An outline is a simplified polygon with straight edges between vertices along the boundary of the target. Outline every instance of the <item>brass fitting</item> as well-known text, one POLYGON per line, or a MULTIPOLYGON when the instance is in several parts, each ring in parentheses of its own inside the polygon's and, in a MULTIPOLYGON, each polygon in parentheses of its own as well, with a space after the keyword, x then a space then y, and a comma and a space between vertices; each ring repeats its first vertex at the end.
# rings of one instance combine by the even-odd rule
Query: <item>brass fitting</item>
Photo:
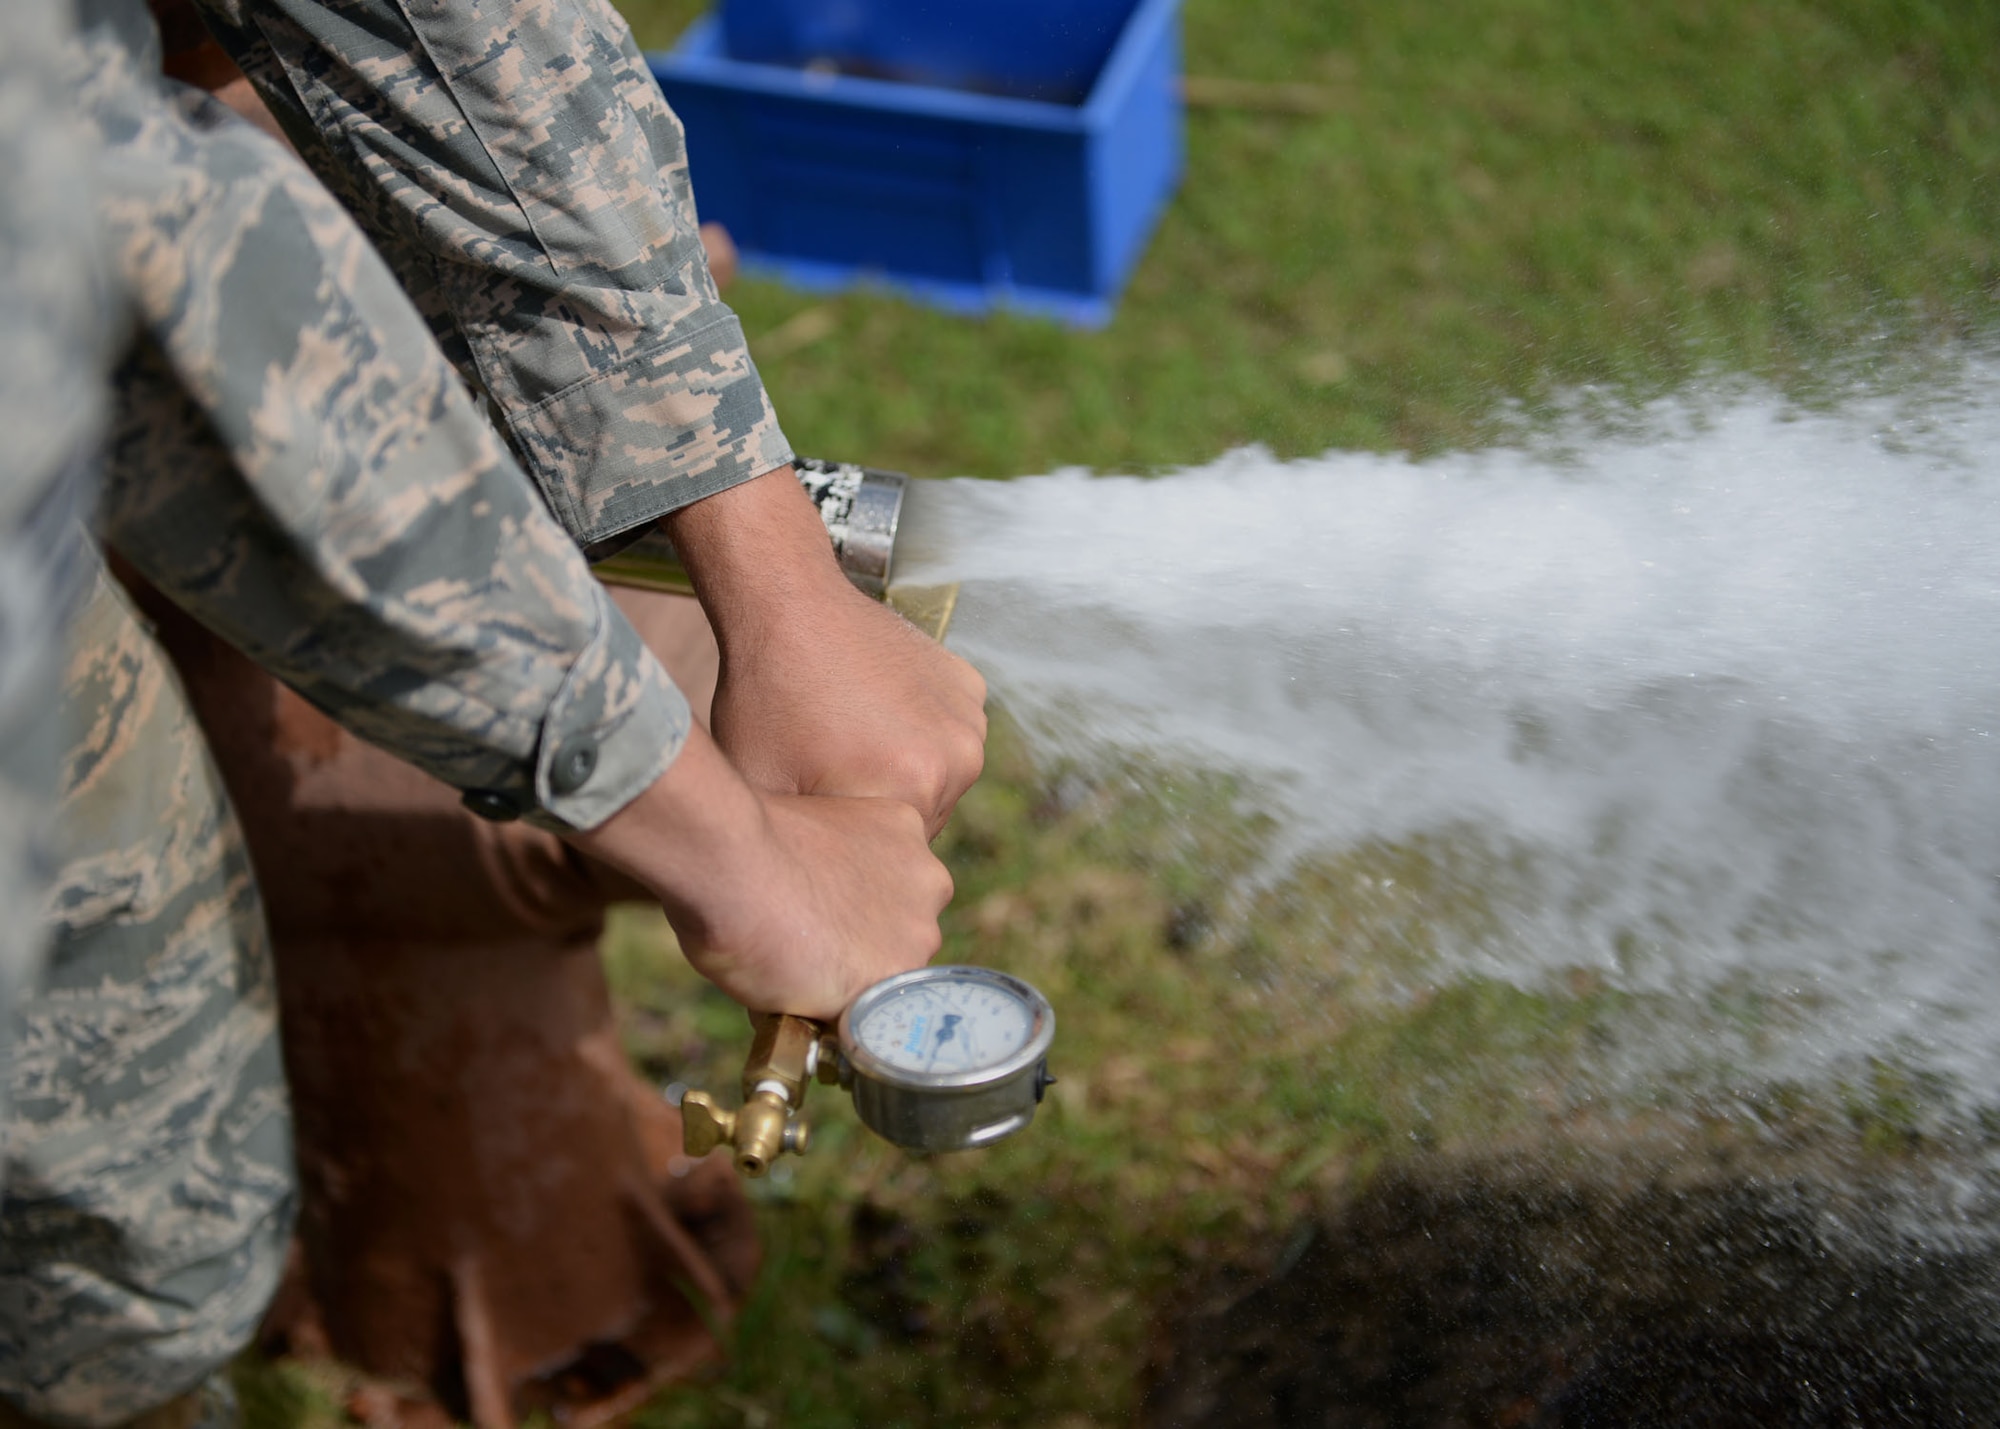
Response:
POLYGON ((837 1034, 832 1031, 822 1029, 818 1041, 815 1070, 816 1080, 825 1085, 844 1085, 843 1068, 837 1034))
POLYGON ((735 1163, 740 1172, 752 1177, 762 1176, 777 1156, 787 1151, 802 1155, 809 1145, 810 1131, 805 1123, 794 1118, 790 1106, 777 1091, 767 1087, 751 1097, 735 1116, 735 1163))
POLYGON ((808 1085, 815 1047, 824 1031, 821 1025, 805 1018, 784 1014, 752 1014, 753 1040, 742 1077, 742 1092, 747 1102, 765 1082, 778 1082, 786 1102, 794 1109, 802 1105, 808 1085))
POLYGON ((889 587, 883 597, 884 602, 911 623, 935 640, 942 642, 952 619, 960 590, 958 582, 939 586, 914 586, 906 584, 889 587))
POLYGON ((810 1129, 796 1114, 803 1103, 826 1032, 821 1025, 803 1018, 779 1014, 752 1014, 753 1042, 743 1075, 744 1106, 733 1112, 722 1109, 707 1091, 688 1091, 681 1102, 684 1153, 701 1158, 722 1144, 733 1147, 737 1169, 749 1177, 761 1177, 781 1153, 804 1154, 810 1143, 810 1129))
POLYGON ((683 1125, 683 1150, 688 1156, 696 1158, 704 1157, 721 1144, 733 1145, 736 1131, 736 1113, 719 1107, 712 1095, 704 1091, 692 1090, 685 1093, 680 1105, 683 1125))

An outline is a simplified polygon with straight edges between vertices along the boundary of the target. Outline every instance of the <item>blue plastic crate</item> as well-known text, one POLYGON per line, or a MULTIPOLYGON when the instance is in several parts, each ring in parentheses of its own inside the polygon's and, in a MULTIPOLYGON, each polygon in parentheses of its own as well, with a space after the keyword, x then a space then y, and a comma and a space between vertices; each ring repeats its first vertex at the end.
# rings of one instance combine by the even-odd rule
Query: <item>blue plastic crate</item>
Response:
POLYGON ((1135 0, 719 0, 725 52, 735 59, 796 67, 830 64, 845 72, 1074 105, 1083 102, 1133 12, 1135 0))
MULTIPOLYGON (((667 98, 686 126, 692 176, 702 216, 729 226, 749 269, 810 289, 830 290, 873 281, 954 311, 981 312, 1007 305, 1086 326, 1102 326, 1180 177, 1183 153, 1177 0, 1099 0, 1122 22, 1079 103, 1069 104, 752 61, 729 54, 717 16, 697 21, 673 51, 649 57, 667 98)), ((1039 70, 1021 60, 1033 28, 1017 25, 986 75, 989 83, 1027 74, 1031 86, 1075 64, 1089 26, 1046 30, 1039 70)), ((845 58, 887 72, 935 69, 938 63, 908 64, 910 30, 886 26, 869 49, 845 49, 845 58)), ((820 60, 809 35, 795 52, 820 60)), ((1078 12, 1091 9, 1091 0, 1068 0, 1078 12)), ((865 7, 893 14, 886 0, 865 7)))

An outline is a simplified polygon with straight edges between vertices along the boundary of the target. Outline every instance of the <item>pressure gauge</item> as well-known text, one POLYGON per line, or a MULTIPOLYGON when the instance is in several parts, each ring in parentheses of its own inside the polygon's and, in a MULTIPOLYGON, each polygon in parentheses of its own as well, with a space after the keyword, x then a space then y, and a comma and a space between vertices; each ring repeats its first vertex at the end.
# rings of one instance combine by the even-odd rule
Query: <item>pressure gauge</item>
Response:
POLYGON ((1046 1059, 1054 1032, 1054 1012, 1041 993, 1021 979, 986 968, 940 965, 895 976, 867 988, 841 1016, 837 1028, 841 1083, 851 1092, 858 1115, 871 1129, 897 1145, 925 1152, 987 1146, 1027 1126, 1049 1082, 1046 1059))
POLYGON ((684 1151, 697 1158, 722 1145, 734 1148, 737 1167, 750 1176, 762 1176, 780 1154, 805 1152, 810 1130, 799 1115, 811 1080, 838 1084, 850 1092, 862 1122, 894 1144, 921 1152, 985 1147, 1029 1125, 1048 1085, 1047 1056, 1054 1033, 1054 1010, 1033 986, 1006 973, 970 966, 938 966, 893 976, 866 989, 842 1014, 834 1031, 806 1018, 780 1014, 752 1014, 753 1044, 742 1077, 744 1100, 738 1111, 725 1110, 709 1092, 688 1089, 680 1098, 684 1151))

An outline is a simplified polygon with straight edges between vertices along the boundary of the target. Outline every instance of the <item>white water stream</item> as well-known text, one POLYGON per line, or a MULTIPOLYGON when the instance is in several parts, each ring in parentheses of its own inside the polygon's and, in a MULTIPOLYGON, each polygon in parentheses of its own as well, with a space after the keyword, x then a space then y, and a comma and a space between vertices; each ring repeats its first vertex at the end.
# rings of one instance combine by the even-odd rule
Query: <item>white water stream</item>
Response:
POLYGON ((1885 1054, 1946 1074, 1977 1104, 2000 1105, 2000 376, 1977 364, 1919 414, 1891 398, 1852 399, 1836 414, 1800 412, 1759 391, 1655 410, 1640 433, 1599 436, 1580 423, 1530 447, 1416 461, 1353 453, 1285 463, 1253 449, 1159 479, 1058 475, 927 484, 912 496, 898 579, 964 582, 952 643, 985 671, 997 697, 1046 749, 1077 758, 1135 750, 1251 775, 1281 813, 1280 858, 1443 832, 1527 857, 1534 875, 1503 895, 1502 931, 1447 939, 1429 976, 1497 975, 1533 985, 1566 968, 1600 969, 1618 985, 1681 1001, 1696 1028, 1705 991, 1760 988, 1801 1011, 1765 1068, 1787 1076, 1885 1054))

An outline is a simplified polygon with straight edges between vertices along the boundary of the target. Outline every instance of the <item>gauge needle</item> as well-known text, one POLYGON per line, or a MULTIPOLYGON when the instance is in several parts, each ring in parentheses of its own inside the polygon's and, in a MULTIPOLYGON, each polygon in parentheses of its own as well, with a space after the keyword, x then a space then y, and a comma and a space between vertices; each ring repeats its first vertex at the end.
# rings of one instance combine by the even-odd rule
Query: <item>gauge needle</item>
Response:
POLYGON ((945 1014, 942 1019, 927 1067, 934 1065, 945 1044, 953 1039, 958 1025, 962 1019, 959 1014, 945 1014))

